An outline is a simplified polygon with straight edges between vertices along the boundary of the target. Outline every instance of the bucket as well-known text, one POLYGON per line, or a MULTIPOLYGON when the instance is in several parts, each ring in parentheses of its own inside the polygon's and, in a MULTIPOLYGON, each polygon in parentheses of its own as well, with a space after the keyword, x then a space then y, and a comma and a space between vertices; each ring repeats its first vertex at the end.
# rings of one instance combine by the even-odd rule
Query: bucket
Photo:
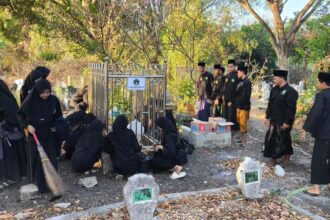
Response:
POLYGON ((153 152, 149 152, 146 154, 145 155, 142 151, 141 154, 140 152, 138 156, 139 162, 139 172, 142 173, 147 173, 151 172, 152 168, 151 163, 152 158, 153 160, 153 152))

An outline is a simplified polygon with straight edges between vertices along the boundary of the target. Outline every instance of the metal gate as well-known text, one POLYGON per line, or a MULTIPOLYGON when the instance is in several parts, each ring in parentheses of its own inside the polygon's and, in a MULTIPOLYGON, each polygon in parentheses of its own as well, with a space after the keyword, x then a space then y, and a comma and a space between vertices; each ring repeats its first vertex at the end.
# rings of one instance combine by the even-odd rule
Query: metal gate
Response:
POLYGON ((106 124, 107 130, 110 130, 115 119, 120 114, 125 114, 130 122, 130 128, 138 135, 138 140, 142 139, 142 144, 147 145, 156 143, 160 141, 160 132, 156 131, 155 120, 160 116, 165 116, 166 94, 166 64, 162 65, 155 65, 143 66, 135 64, 129 65, 109 64, 107 60, 102 64, 90 64, 89 67, 91 79, 90 82, 90 100, 92 112, 102 121, 106 124))

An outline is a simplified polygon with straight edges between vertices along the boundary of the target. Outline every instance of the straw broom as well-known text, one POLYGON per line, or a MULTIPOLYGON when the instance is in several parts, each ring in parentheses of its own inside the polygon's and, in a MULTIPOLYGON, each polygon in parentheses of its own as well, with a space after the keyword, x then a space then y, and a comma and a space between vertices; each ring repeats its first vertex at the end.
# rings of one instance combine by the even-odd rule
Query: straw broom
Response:
POLYGON ((63 182, 61 178, 56 171, 54 167, 50 161, 42 146, 39 141, 35 133, 34 132, 33 137, 37 145, 37 147, 41 160, 43 169, 45 176, 46 181, 48 186, 56 198, 64 194, 64 186, 63 182))

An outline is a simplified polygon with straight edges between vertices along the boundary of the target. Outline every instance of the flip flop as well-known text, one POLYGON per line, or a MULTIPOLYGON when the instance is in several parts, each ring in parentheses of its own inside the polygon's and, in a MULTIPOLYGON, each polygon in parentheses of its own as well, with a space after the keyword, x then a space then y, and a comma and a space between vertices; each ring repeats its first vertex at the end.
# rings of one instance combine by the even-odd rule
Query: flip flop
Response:
POLYGON ((172 180, 182 178, 186 176, 186 172, 180 172, 179 174, 175 172, 174 171, 171 175, 170 173, 170 177, 169 175, 170 179, 174 179, 172 180))

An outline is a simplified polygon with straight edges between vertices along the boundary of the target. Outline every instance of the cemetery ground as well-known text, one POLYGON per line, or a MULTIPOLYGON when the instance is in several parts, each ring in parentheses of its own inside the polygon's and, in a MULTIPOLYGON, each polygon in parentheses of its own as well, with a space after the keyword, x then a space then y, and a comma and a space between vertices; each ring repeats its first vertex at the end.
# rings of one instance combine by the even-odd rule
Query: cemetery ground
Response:
MULTIPOLYGON (((160 188, 160 195, 184 192, 193 192, 218 188, 212 193, 205 193, 201 195, 192 193, 188 196, 180 196, 175 199, 160 202, 156 211, 157 216, 161 219, 233 219, 237 218, 244 219, 270 219, 302 219, 302 216, 315 218, 320 217, 330 219, 330 193, 324 186, 320 197, 312 197, 304 193, 300 189, 310 184, 310 166, 313 141, 308 135, 305 142, 299 138, 300 130, 294 130, 293 135, 295 141, 294 146, 294 154, 290 163, 282 166, 286 173, 284 177, 277 177, 272 169, 266 165, 263 175, 263 181, 261 186, 265 195, 264 200, 245 200, 237 188, 236 171, 239 163, 247 156, 268 164, 269 159, 264 158, 261 152, 266 128, 263 124, 264 110, 258 108, 254 102, 249 127, 248 144, 246 148, 242 148, 233 143, 231 147, 219 148, 197 148, 192 155, 189 155, 189 161, 185 168, 187 175, 184 179, 172 180, 168 177, 168 173, 156 174, 155 179, 160 188), (300 210, 294 210, 286 203, 281 203, 285 197, 289 202, 300 210)), ((20 201, 19 186, 13 186, 0 192, 0 218, 12 218, 19 213, 33 219, 42 219, 53 216, 65 214, 123 201, 123 188, 127 180, 116 180, 113 174, 94 173, 89 176, 97 176, 98 184, 90 189, 84 188, 79 185, 79 179, 88 175, 73 173, 69 161, 61 161, 59 171, 67 187, 67 192, 62 198, 53 203, 48 202, 50 195, 44 195, 39 198, 24 202, 20 201), (70 203, 68 208, 53 207, 59 203, 70 203)), ((107 213, 89 218, 100 219, 128 219, 126 208, 119 208, 107 213)), ((234 140, 239 136, 235 133, 234 140)))

